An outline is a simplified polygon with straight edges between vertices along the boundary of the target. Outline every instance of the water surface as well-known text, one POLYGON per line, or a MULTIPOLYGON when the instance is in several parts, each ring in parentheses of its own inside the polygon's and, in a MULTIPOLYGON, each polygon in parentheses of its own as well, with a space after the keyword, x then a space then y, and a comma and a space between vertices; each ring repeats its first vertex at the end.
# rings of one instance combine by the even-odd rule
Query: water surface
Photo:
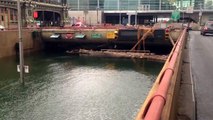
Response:
POLYGON ((30 73, 25 75, 25 86, 22 86, 19 82, 19 75, 16 71, 16 65, 18 64, 18 60, 14 57, 0 59, 0 119, 5 120, 133 120, 135 117, 159 72, 162 67, 163 63, 138 60, 106 58, 101 58, 77 56, 59 55, 38 54, 34 54, 29 56, 25 57, 25 63, 30 66, 30 73))

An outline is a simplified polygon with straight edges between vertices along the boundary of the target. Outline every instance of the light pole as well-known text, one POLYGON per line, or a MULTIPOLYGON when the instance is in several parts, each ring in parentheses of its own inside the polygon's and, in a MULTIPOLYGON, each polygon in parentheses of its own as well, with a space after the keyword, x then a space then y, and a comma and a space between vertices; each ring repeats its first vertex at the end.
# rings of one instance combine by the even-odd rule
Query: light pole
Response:
POLYGON ((199 23, 201 26, 202 18, 202 4, 198 4, 200 5, 199 18, 199 23))
POLYGON ((118 6, 119 16, 119 25, 121 25, 121 13, 120 4, 120 0, 118 0, 118 4, 117 2, 118 6))
POLYGON ((17 0, 17 4, 18 16, 18 30, 19 44, 19 53, 20 67, 19 66, 20 72, 20 81, 24 86, 24 59, 23 50, 22 35, 22 30, 21 32, 22 28, 22 24, 21 15, 20 0, 17 0))
POLYGON ((97 0, 97 24, 99 24, 99 18, 98 20, 99 14, 98 14, 100 6, 99 5, 99 0, 97 0))
POLYGON ((135 26, 137 25, 137 21, 138 15, 137 17, 138 13, 136 9, 135 14, 135 26))

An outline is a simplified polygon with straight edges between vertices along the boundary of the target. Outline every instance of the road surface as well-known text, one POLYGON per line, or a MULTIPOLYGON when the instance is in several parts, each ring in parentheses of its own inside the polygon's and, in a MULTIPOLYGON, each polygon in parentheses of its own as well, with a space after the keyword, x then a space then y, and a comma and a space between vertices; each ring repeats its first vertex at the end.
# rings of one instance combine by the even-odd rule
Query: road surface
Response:
POLYGON ((197 106, 197 120, 212 120, 213 118, 213 36, 203 36, 199 34, 201 33, 197 31, 194 31, 190 32, 190 44, 189 42, 190 49, 190 55, 191 67, 192 77, 194 81, 195 87, 195 95, 197 106))

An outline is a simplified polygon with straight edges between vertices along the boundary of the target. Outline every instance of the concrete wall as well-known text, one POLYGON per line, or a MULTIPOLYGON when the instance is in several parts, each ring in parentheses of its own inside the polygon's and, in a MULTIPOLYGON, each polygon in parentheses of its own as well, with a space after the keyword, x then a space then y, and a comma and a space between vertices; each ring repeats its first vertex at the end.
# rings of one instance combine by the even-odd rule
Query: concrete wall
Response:
POLYGON ((89 25, 96 25, 97 23, 97 14, 98 15, 98 19, 99 23, 102 23, 103 21, 103 13, 102 11, 98 11, 98 14, 97 13, 97 11, 68 11, 68 15, 71 19, 70 18, 70 23, 73 24, 73 19, 71 18, 75 17, 76 20, 80 20, 80 21, 84 22, 89 25))
MULTIPOLYGON (((14 55, 16 54, 15 48, 15 44, 18 43, 18 31, 16 30, 12 30, 14 31, 0 31, 0 58, 14 55)), ((23 40, 24 52, 27 53, 25 52, 30 52, 40 50, 43 48, 42 45, 42 43, 39 37, 34 37, 33 39, 32 34, 33 30, 23 30, 22 32, 23 40)))

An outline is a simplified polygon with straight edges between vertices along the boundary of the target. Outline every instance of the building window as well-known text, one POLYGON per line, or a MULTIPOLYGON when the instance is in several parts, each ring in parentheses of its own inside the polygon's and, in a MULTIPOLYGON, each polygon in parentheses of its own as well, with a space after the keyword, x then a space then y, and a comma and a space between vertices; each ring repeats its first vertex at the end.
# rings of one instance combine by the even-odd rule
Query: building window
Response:
POLYGON ((10 14, 10 20, 13 20, 13 16, 14 15, 10 14))
POLYGON ((11 8, 10 13, 10 20, 13 20, 13 10, 11 8))
POLYGON ((28 10, 28 15, 31 16, 32 16, 32 11, 30 10, 28 10))
POLYGON ((4 16, 2 16, 1 19, 1 21, 4 21, 4 16))

